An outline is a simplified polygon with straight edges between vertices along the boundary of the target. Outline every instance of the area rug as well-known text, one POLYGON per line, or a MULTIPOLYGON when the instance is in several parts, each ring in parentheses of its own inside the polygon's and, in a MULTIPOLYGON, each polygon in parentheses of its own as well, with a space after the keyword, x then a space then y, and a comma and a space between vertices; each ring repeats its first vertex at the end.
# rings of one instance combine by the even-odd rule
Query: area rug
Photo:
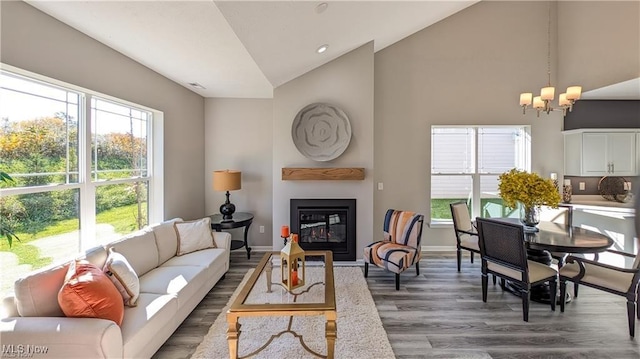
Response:
MULTIPOLYGON (((335 351, 335 359, 371 358, 382 359, 391 359, 395 357, 361 269, 357 267, 334 267, 334 273, 337 311, 337 337, 335 351)), ((241 358, 261 347, 275 334, 287 329, 290 317, 254 317, 240 318, 241 330, 239 345, 239 357, 241 358)), ((242 282, 216 320, 191 358, 229 358, 229 354, 226 333, 227 328, 226 315, 227 310, 252 272, 252 269, 245 276, 242 282)), ((303 336, 304 342, 309 348, 318 353, 326 354, 325 327, 325 316, 294 316, 292 324, 292 329, 303 336)), ((302 347, 299 340, 290 333, 286 333, 274 339, 264 350, 251 357, 268 359, 279 358, 317 358, 302 347)), ((264 274, 256 285, 264 285, 264 274)), ((274 268, 274 279, 278 271, 274 268)))

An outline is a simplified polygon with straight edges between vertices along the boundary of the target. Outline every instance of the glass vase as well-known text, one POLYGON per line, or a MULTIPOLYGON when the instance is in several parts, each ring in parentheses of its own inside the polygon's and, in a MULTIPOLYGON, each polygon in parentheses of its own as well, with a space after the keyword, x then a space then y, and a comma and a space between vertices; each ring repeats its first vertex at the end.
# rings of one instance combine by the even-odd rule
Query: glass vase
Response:
POLYGON ((534 227, 538 225, 540 221, 540 206, 529 206, 521 205, 520 210, 520 220, 525 226, 534 227))

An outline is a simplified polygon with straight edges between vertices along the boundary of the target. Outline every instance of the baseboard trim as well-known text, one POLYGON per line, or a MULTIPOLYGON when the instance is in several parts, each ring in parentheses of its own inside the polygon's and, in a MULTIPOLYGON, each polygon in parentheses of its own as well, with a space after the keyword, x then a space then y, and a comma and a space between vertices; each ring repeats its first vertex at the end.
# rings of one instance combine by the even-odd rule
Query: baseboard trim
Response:
POLYGON ((422 246, 421 249, 422 252, 449 252, 456 251, 456 246, 422 246))

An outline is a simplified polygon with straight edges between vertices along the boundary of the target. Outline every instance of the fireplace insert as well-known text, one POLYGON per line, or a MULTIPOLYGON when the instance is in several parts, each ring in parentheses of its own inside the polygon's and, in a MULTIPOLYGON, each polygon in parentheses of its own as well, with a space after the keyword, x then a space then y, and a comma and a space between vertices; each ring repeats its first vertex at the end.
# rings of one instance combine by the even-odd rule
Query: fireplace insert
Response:
POLYGON ((292 233, 299 233, 299 245, 305 250, 332 250, 334 261, 356 261, 356 199, 290 199, 290 225, 292 233))

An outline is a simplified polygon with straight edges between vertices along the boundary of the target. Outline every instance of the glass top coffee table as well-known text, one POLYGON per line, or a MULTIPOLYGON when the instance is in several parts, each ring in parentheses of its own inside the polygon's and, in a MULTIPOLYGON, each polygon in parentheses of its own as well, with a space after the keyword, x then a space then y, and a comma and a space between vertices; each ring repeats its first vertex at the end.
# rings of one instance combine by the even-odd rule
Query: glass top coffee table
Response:
POLYGON ((241 324, 237 321, 243 317, 268 316, 289 316, 289 324, 286 329, 273 335, 265 344, 243 357, 252 357, 267 347, 276 338, 286 333, 290 333, 297 337, 306 351, 320 358, 334 358, 335 343, 337 331, 336 318, 337 320, 332 251, 305 251, 306 270, 305 277, 305 284, 289 292, 281 282, 281 269, 279 265, 274 267, 274 262, 280 263, 280 252, 267 252, 242 288, 238 296, 231 305, 227 313, 227 320, 228 324, 227 337, 231 359, 238 359, 238 348, 241 331, 241 324), (301 335, 292 330, 292 321, 294 316, 308 316, 310 315, 324 315, 326 319, 325 332, 327 351, 326 355, 321 354, 314 351, 306 345, 301 335))

